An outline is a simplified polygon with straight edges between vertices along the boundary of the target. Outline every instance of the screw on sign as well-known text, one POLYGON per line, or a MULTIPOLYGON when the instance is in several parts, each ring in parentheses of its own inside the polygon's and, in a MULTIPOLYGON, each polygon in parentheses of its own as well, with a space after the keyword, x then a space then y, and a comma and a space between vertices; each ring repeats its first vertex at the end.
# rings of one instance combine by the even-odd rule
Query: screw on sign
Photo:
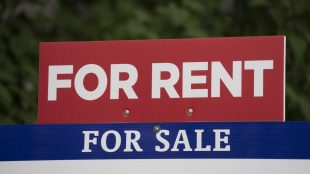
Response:
POLYGON ((124 116, 127 117, 128 117, 130 113, 129 109, 125 109, 123 113, 124 116))
POLYGON ((187 115, 192 116, 194 112, 195 111, 191 108, 188 108, 187 111, 187 115))
POLYGON ((158 133, 160 131, 161 127, 158 125, 154 125, 153 130, 154 133, 158 133))

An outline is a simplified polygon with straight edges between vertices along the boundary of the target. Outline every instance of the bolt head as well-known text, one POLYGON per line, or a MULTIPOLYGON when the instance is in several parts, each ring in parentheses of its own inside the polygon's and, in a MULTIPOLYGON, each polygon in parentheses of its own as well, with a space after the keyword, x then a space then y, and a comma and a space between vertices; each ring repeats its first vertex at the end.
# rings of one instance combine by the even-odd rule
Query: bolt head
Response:
POLYGON ((159 125, 154 125, 153 130, 154 133, 158 133, 161 129, 159 125))
POLYGON ((126 109, 123 111, 123 115, 126 117, 129 116, 130 112, 128 109, 126 109))
POLYGON ((187 115, 191 116, 193 114, 194 110, 192 108, 188 108, 187 111, 187 115))

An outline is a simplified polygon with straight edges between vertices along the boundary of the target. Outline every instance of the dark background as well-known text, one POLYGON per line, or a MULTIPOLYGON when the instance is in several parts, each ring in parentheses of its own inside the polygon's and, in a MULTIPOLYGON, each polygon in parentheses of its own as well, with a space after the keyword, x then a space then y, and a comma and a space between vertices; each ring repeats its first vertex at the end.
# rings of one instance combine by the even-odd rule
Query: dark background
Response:
POLYGON ((107 0, 103 1, 87 0, 35 0, 31 1, 4 0, 0 1, 0 124, 21 123, 36 123, 38 86, 39 41, 73 41, 96 40, 182 38, 242 36, 263 35, 287 35, 286 66, 286 110, 287 120, 310 120, 310 53, 309 49, 310 43, 310 2, 306 0, 177 0, 170 1, 166 0, 107 0))

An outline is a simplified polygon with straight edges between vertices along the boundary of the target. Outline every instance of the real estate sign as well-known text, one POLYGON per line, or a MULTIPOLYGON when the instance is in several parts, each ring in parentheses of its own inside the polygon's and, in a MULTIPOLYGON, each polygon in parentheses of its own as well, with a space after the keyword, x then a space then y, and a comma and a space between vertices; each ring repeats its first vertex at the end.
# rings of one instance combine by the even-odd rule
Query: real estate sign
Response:
POLYGON ((126 173, 130 174, 159 173, 194 173, 201 174, 205 173, 224 174, 228 173, 235 174, 261 173, 276 174, 289 174, 293 173, 308 174, 310 170, 310 123, 306 122, 274 123, 238 123, 219 122, 215 123, 162 123, 158 124, 146 123, 103 124, 49 125, 30 125, 0 126, 0 133, 1 140, 0 147, 0 174, 23 173, 39 174, 44 173, 48 174, 61 173, 71 174, 88 173, 96 174, 103 173, 121 174, 126 173))
POLYGON ((225 38, 146 40, 83 42, 55 42, 51 43, 45 42, 40 44, 40 66, 38 123, 91 123, 114 122, 176 122, 199 121, 285 121, 284 111, 285 53, 285 36, 266 36, 264 37, 237 37, 225 38))

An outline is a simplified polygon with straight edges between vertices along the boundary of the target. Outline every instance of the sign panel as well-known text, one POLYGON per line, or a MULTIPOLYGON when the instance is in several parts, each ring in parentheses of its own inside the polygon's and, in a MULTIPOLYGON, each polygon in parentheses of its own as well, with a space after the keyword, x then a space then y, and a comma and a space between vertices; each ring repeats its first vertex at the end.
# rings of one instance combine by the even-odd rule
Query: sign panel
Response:
POLYGON ((112 122, 176 122, 199 121, 284 121, 284 106, 285 36, 266 36, 264 37, 245 37, 194 39, 142 40, 124 41, 74 42, 40 43, 40 67, 38 123, 89 123, 112 122))
POLYGON ((86 171, 93 173, 158 173, 172 173, 177 172, 184 173, 188 172, 203 173, 208 172, 221 174, 228 173, 267 173, 271 174, 286 173, 309 173, 310 169, 310 123, 302 122, 280 123, 220 123, 195 123, 123 124, 67 125, 34 125, 0 126, 0 137, 1 141, 0 148, 0 170, 2 174, 13 173, 82 173, 86 171))

